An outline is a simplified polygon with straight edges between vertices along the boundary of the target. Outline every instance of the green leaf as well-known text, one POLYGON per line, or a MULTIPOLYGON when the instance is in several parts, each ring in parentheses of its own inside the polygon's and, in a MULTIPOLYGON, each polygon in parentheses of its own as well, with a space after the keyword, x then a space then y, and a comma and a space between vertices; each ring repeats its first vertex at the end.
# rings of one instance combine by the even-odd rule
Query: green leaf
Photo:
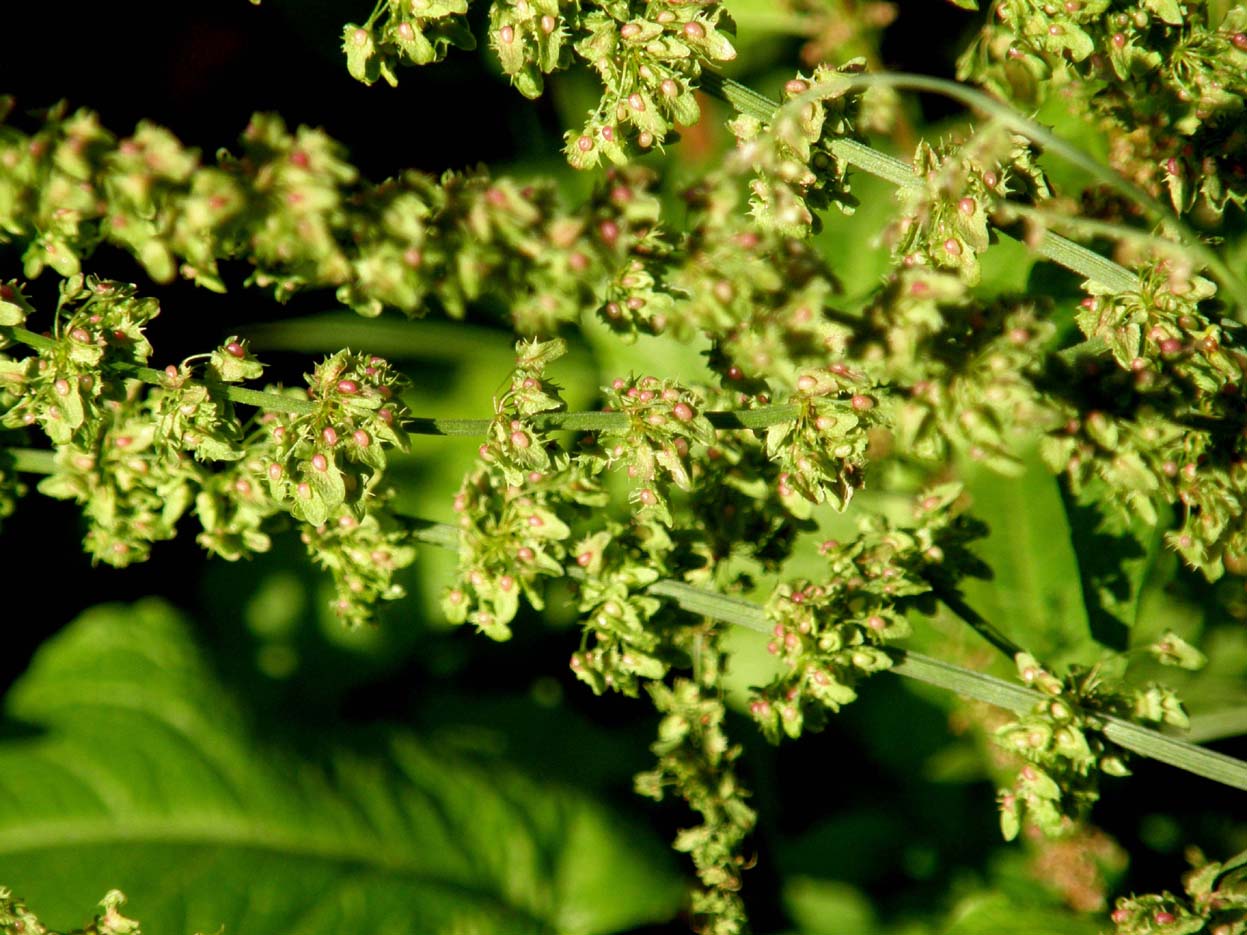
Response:
POLYGON ((999 630, 1049 665, 1072 662, 1093 663, 1100 656, 1090 636, 1077 559, 1057 480, 1032 458, 1027 461, 1024 475, 1010 479, 981 469, 968 474, 966 487, 972 498, 971 513, 988 524, 991 533, 975 550, 994 571, 989 581, 967 581, 963 587, 966 601, 999 630))
POLYGON ((34 905, 47 925, 64 929, 81 923, 81 912, 113 886, 129 896, 128 911, 152 933, 229 932, 277 933, 406 932, 607 932, 669 918, 678 907, 681 891, 663 844, 622 827, 607 811, 570 791, 543 786, 503 763, 474 761, 422 743, 408 733, 379 731, 350 745, 325 743, 315 762, 254 738, 239 708, 208 671, 181 618, 159 601, 93 609, 45 645, 10 694, 5 713, 20 726, 0 744, 0 879, 34 905))
POLYGON ((1100 643, 1115 650, 1125 650, 1128 645, 1128 631, 1136 624, 1143 585, 1159 553, 1162 525, 1152 525, 1137 517, 1128 523, 1111 503, 1111 493, 1101 479, 1093 478, 1076 497, 1061 486, 1073 547, 1076 554, 1084 602, 1091 632, 1100 643))

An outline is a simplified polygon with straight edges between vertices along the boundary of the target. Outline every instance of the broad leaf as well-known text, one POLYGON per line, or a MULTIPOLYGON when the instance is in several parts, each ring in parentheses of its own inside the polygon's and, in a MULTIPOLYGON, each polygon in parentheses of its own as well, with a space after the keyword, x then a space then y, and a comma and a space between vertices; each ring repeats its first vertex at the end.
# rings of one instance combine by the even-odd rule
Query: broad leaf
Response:
POLYGON ((1111 492, 1097 478, 1077 497, 1063 491, 1072 540, 1077 556, 1085 604, 1091 630, 1098 641, 1113 649, 1124 650, 1128 645, 1128 631, 1135 625, 1143 584, 1157 556, 1163 528, 1138 518, 1129 523, 1121 518, 1120 512, 1107 505, 1111 492))
POLYGON ((994 571, 990 581, 967 581, 963 589, 968 603, 994 626, 1047 664, 1094 661, 1100 656, 1090 636, 1077 559, 1056 478, 1032 459, 1023 475, 1012 479, 980 469, 967 477, 967 488, 972 498, 971 514, 989 524, 990 536, 974 548, 994 571))
POLYGON ((46 645, 7 699, 8 739, 0 743, 0 878, 55 928, 80 924, 82 911, 113 886, 129 896, 128 913, 157 935, 223 931, 243 935, 339 933, 606 933, 671 916, 679 906, 680 886, 662 843, 623 828, 606 810, 570 791, 544 786, 504 764, 465 760, 395 731, 353 739, 351 746, 324 741, 315 762, 255 739, 240 709, 207 670, 182 621, 165 604, 149 602, 93 609, 46 645))

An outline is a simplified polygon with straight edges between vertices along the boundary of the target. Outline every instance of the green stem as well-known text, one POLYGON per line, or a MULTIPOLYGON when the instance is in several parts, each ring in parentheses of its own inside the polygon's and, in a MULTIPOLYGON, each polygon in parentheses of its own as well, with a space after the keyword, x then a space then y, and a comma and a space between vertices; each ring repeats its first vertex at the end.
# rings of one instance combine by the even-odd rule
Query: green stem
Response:
MULTIPOLYGON (((1078 164, 1102 178, 1105 173, 1125 186, 1129 184, 1045 131, 989 98, 953 83, 907 75, 837 76, 837 81, 847 81, 854 87, 884 85, 945 93, 996 116, 1002 112, 1002 122, 1033 138, 1032 131, 1059 144, 1052 150, 1063 155, 1074 154, 1078 164)), ((1138 277, 1129 270, 1066 238, 1045 230, 1033 249, 1050 260, 1114 291, 1129 291, 1139 288, 1138 277)), ((922 186, 911 165, 855 140, 840 137, 829 144, 833 153, 848 164, 900 187, 918 188, 922 186)), ((771 120, 780 104, 744 85, 707 71, 702 78, 702 89, 730 104, 743 114, 765 121, 771 120)), ((1218 257, 1199 244, 1200 257, 1212 268, 1222 268, 1231 283, 1235 279, 1218 257)))
MULTIPOLYGON (((1130 751, 1247 792, 1247 763, 1115 717, 1098 716, 1104 723, 1103 732, 1109 740, 1130 751)), ((888 671, 1020 714, 1028 713, 1048 697, 1038 691, 918 653, 897 650, 894 664, 888 671)), ((763 607, 754 602, 667 579, 653 583, 647 589, 648 593, 669 599, 683 610, 761 633, 770 633, 770 627, 763 607)), ((455 550, 459 548, 458 530, 452 525, 418 521, 415 538, 436 546, 455 550)))
MULTIPOLYGON (((626 413, 585 411, 545 413, 532 416, 529 421, 540 430, 599 431, 627 429, 632 421, 626 413)), ((715 428, 730 430, 755 430, 795 419, 800 414, 800 407, 794 404, 774 404, 749 410, 731 411, 708 411, 703 413, 715 428)), ((307 414, 315 411, 315 404, 308 400, 221 383, 212 383, 211 386, 231 401, 265 410, 307 414)), ((409 434, 484 437, 493 421, 489 419, 414 418, 404 425, 409 434)), ((51 350, 57 345, 55 340, 22 328, 2 328, 0 332, 37 350, 51 350)), ((150 385, 167 386, 168 378, 161 370, 122 364, 116 367, 128 376, 150 385)))

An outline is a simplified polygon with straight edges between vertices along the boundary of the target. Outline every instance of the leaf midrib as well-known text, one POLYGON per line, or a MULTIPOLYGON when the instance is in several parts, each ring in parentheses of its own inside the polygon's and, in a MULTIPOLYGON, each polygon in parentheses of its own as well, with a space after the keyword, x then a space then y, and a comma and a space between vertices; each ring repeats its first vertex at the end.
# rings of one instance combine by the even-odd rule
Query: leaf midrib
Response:
POLYGON ((472 885, 472 881, 436 873, 430 866, 415 862, 394 850, 376 846, 376 841, 362 841, 355 847, 343 846, 343 840, 314 836, 293 836, 284 830, 248 822, 228 822, 215 815, 204 819, 181 817, 176 821, 162 820, 75 819, 71 821, 23 823, 13 829, 0 832, 0 860, 69 847, 130 845, 234 848, 335 864, 364 866, 374 871, 465 894, 478 902, 486 901, 540 925, 544 931, 551 922, 528 907, 512 904, 494 887, 472 885))

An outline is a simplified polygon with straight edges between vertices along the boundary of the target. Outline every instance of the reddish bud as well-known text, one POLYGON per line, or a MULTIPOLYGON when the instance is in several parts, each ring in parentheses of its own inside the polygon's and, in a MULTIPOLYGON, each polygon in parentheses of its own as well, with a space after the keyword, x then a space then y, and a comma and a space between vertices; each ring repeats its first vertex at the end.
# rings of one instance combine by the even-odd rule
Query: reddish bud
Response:
POLYGON ((1166 911, 1162 910, 1155 913, 1153 918, 1157 925, 1168 925, 1175 921, 1176 916, 1166 911))
POLYGON ((540 24, 542 31, 548 35, 552 33, 555 29, 557 24, 556 20, 548 14, 541 17, 540 24))
POLYGON ((696 21, 691 21, 684 24, 683 31, 686 36, 693 39, 701 39, 705 37, 706 31, 703 25, 696 21))
POLYGON ((225 347, 226 352, 230 355, 238 359, 243 359, 246 355, 246 350, 239 342, 230 342, 225 347))
POLYGON ((338 436, 336 430, 330 426, 326 426, 322 432, 322 437, 326 445, 331 447, 337 444, 338 440, 338 436))
POLYGON ((614 221, 606 220, 600 223, 598 227, 598 233, 602 240, 608 245, 613 246, 619 237, 619 226, 614 221))
POLYGON ((968 216, 973 215, 977 207, 977 202, 972 198, 967 196, 962 198, 958 203, 958 208, 961 213, 968 216))
POLYGON ((628 96, 628 104, 635 112, 644 112, 646 109, 646 105, 644 100, 640 94, 635 92, 628 96))
POLYGON ((686 422, 691 421, 694 417, 694 412, 690 406, 683 402, 679 402, 672 408, 672 412, 679 421, 686 422))
POLYGON ((577 147, 583 152, 590 152, 593 148, 593 141, 588 135, 581 135, 577 141, 577 147))
POLYGON ((311 489, 308 483, 304 482, 297 485, 296 491, 300 499, 311 499, 311 489))
POLYGON ((499 38, 503 44, 511 44, 514 40, 514 28, 509 25, 504 25, 499 31, 499 38))
POLYGON ((510 440, 513 446, 520 449, 526 449, 530 447, 531 442, 527 434, 521 430, 516 430, 511 433, 510 440))
POLYGON ((350 395, 355 394, 358 390, 358 385, 354 380, 344 379, 337 382, 337 390, 344 395, 350 395))
POLYGON ((633 38, 641 33, 641 27, 635 23, 628 23, 620 28, 620 35, 625 38, 633 38))
POLYGON ((313 468, 319 472, 323 472, 327 470, 328 462, 326 458, 323 454, 317 453, 312 457, 311 462, 313 468))
POLYGON ((54 384, 54 389, 58 396, 67 396, 70 391, 70 385, 68 381, 64 379, 57 379, 54 384))
POLYGON ((269 466, 267 473, 271 480, 276 481, 282 477, 284 473, 282 466, 275 463, 269 466))
POLYGON ((1247 33, 1240 32, 1235 34, 1231 37, 1231 41, 1234 46, 1240 50, 1247 51, 1247 33))
POLYGON ((945 252, 952 256, 959 256, 962 252, 962 248, 959 242, 954 238, 949 238, 944 243, 944 248, 945 252))
POLYGON ((875 401, 870 396, 860 395, 854 395, 851 399, 851 404, 854 409, 860 411, 864 411, 872 409, 875 405, 875 401))
POLYGON ((1114 34, 1111 38, 1111 42, 1114 47, 1118 49, 1124 48, 1126 41, 1125 35, 1119 32, 1114 34))

